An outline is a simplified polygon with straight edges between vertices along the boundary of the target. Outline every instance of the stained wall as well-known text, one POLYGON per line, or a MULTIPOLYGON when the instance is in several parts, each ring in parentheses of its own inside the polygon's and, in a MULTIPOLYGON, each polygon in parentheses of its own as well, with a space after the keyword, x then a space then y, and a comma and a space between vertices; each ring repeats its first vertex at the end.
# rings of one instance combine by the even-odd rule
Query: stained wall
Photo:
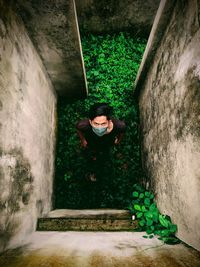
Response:
POLYGON ((149 41, 137 79, 136 88, 136 93, 139 97, 141 138, 143 165, 147 175, 146 182, 154 190, 159 208, 162 213, 170 215, 174 223, 178 225, 178 229, 177 236, 182 240, 200 251, 200 208, 200 98, 200 2, 196 0, 184 1, 161 1, 162 5, 153 26, 149 41))
POLYGON ((52 206, 52 198, 54 167, 56 123, 56 94, 44 67, 31 41, 21 20, 10 8, 8 2, 0 1, 0 251, 12 246, 20 246, 26 239, 36 228, 37 217, 49 212, 52 206))

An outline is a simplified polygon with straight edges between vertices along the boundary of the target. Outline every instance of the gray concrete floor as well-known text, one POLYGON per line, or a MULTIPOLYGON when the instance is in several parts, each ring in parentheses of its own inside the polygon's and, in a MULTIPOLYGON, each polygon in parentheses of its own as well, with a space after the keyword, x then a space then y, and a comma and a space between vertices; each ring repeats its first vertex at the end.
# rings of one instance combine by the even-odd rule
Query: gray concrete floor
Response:
POLYGON ((3 267, 73 267, 107 267, 111 266, 118 267, 183 267, 200 267, 200 253, 190 247, 183 244, 173 245, 165 245, 156 238, 150 239, 146 239, 142 237, 145 233, 137 232, 36 232, 27 240, 27 244, 22 248, 8 251, 0 256, 0 266, 3 267))

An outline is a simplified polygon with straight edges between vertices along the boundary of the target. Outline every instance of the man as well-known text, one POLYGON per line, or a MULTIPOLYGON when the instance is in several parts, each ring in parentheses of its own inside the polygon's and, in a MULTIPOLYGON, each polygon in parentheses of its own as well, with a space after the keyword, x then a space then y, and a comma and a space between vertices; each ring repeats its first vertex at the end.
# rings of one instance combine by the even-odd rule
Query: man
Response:
POLYGON ((95 173, 97 169, 101 170, 103 162, 109 160, 109 152, 111 147, 120 143, 124 134, 126 127, 125 122, 112 118, 111 119, 112 109, 107 103, 97 103, 90 107, 89 114, 89 119, 85 119, 78 122, 76 126, 79 137, 81 141, 81 145, 85 150, 88 161, 88 165, 90 169, 89 179, 92 181, 96 181, 96 175, 95 173))

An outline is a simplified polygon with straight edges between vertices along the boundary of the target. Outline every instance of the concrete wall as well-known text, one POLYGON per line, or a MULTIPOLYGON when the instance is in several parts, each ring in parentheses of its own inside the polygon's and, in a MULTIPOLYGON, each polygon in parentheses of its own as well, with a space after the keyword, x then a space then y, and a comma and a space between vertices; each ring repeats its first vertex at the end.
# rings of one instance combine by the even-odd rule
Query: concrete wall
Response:
POLYGON ((0 251, 12 246, 18 246, 22 244, 30 233, 35 230, 37 217, 48 212, 51 208, 52 189, 54 169, 55 136, 56 122, 56 95, 40 59, 37 54, 31 42, 21 21, 8 7, 8 2, 4 3, 0 0, 0 251))
MULTIPOLYGON (((174 223, 178 224, 178 231, 177 236, 184 241, 200 251, 200 148, 200 15, 200 2, 196 0, 170 1, 162 1, 160 10, 155 21, 154 30, 157 26, 157 30, 152 32, 144 60, 151 58, 146 67, 144 73, 141 68, 137 78, 136 89, 137 95, 139 95, 142 147, 143 164, 147 174, 147 178, 154 189, 158 205, 162 213, 170 215, 174 223), (160 25, 163 33, 162 38, 156 34, 160 32, 159 27, 160 25), (167 21, 165 30, 163 29, 164 21, 167 21), (151 43, 157 43, 157 50, 151 43), (153 53, 153 58, 147 55, 153 53), (174 1, 173 9, 169 12, 172 6, 174 1), (155 41, 159 38, 160 42, 155 41)), ((144 69, 145 62, 141 63, 144 69)))
POLYGON ((41 1, 35 0, 30 0, 26 1, 22 0, 16 0, 18 8, 17 10, 22 18, 34 45, 42 59, 45 66, 56 91, 60 95, 69 99, 85 98, 87 95, 87 86, 81 45, 79 33, 79 29, 77 20, 75 4, 74 0, 41 1))
POLYGON ((78 18, 79 24, 81 28, 87 31, 95 33, 101 33, 108 32, 129 30, 143 35, 148 36, 151 30, 152 24, 158 8, 160 0, 148 0, 144 1, 140 0, 135 1, 131 0, 109 0, 111 1, 103 0, 75 0, 76 2, 78 18))

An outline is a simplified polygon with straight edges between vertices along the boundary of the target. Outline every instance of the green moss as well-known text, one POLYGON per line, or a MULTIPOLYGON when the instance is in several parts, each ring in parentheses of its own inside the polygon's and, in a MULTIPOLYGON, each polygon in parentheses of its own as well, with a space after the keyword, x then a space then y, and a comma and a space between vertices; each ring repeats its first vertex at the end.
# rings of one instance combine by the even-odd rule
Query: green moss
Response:
POLYGON ((119 33, 119 34, 96 36, 90 34, 83 36, 82 41, 84 59, 86 68, 89 91, 87 99, 70 104, 63 98, 58 99, 58 124, 56 170, 55 184, 56 202, 56 208, 81 208, 104 207, 125 208, 129 203, 132 190, 132 185, 136 182, 140 181, 142 174, 140 155, 140 150, 138 128, 139 120, 137 104, 133 96, 133 85, 146 44, 146 40, 135 37, 127 33, 119 33), (91 104, 96 102, 108 102, 114 109, 115 117, 125 121, 127 125, 127 131, 123 141, 118 147, 114 147, 111 154, 113 169, 107 166, 107 170, 110 169, 97 183, 91 184, 85 181, 85 175, 87 171, 87 167, 84 161, 75 127, 75 123, 79 120, 87 117, 87 112, 91 104))

